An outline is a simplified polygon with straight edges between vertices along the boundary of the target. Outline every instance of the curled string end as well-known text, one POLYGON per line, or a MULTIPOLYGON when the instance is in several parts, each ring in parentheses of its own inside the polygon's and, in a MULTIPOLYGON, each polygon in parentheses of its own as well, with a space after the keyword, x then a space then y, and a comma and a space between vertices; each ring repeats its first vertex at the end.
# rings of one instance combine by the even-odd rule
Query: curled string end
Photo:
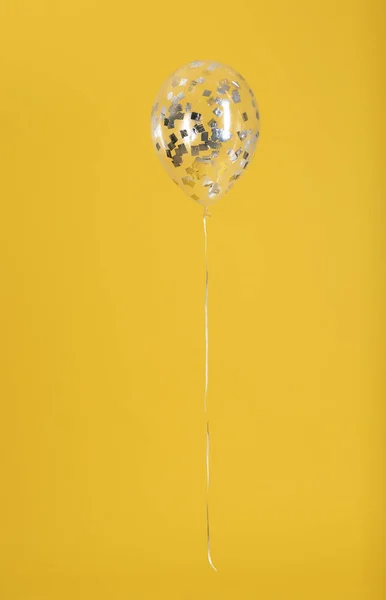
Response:
POLYGON ((210 552, 208 552, 208 560, 209 564, 215 572, 218 572, 218 570, 214 565, 211 558, 210 552))

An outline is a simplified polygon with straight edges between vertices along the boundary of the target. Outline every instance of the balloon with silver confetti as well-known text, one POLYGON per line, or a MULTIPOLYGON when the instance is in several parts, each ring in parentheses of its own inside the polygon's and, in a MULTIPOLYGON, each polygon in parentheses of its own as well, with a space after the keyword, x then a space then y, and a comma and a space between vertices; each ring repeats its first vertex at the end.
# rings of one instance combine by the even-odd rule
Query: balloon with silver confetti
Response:
POLYGON ((254 154, 259 137, 260 121, 259 112, 254 94, 243 77, 229 66, 209 61, 194 61, 180 68, 162 85, 152 109, 151 130, 154 146, 162 164, 175 183, 189 196, 206 209, 225 194, 232 187, 248 166, 254 154))

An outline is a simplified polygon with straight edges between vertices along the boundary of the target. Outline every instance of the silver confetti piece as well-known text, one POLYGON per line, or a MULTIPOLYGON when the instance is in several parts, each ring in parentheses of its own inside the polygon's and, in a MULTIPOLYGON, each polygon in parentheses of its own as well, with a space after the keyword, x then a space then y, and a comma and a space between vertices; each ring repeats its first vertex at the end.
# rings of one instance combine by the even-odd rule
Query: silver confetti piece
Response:
POLYGON ((182 179, 182 183, 183 181, 184 185, 189 185, 187 186, 193 187, 195 186, 195 182, 191 179, 187 177, 183 177, 182 179))
POLYGON ((240 95, 238 90, 233 90, 232 93, 232 98, 234 103, 239 103, 241 100, 240 95))
POLYGON ((216 183, 214 183, 209 189, 209 197, 211 198, 219 194, 220 192, 220 188, 218 184, 216 183))
POLYGON ((229 149, 228 152, 229 159, 230 159, 232 163, 236 161, 237 159, 237 157, 233 149, 229 149))
POLYGON ((212 186, 214 182, 212 180, 205 178, 204 181, 203 186, 206 187, 212 186))
POLYGON ((222 80, 220 83, 219 87, 218 85, 218 93, 225 94, 230 88, 229 84, 227 80, 222 80))

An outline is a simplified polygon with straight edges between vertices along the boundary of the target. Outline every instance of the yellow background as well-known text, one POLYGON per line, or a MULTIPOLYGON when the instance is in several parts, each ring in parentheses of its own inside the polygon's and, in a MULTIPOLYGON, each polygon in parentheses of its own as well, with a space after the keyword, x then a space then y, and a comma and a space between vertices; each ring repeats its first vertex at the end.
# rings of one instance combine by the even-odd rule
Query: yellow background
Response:
POLYGON ((383 410, 381 392, 381 285, 384 173, 383 3, 365 0, 174 2, 143 2, 72 0, 3 0, 0 7, 1 385, 0 600, 122 599, 181 600, 377 600, 381 598, 383 410), (204 272, 201 209, 187 199, 165 175, 151 146, 149 112, 160 84, 175 68, 198 57, 228 62, 245 76, 258 97, 262 120, 261 143, 249 172, 214 209, 209 228, 210 270, 210 412, 212 423, 212 552, 220 573, 213 573, 206 564, 203 386, 204 378, 203 300, 204 272))

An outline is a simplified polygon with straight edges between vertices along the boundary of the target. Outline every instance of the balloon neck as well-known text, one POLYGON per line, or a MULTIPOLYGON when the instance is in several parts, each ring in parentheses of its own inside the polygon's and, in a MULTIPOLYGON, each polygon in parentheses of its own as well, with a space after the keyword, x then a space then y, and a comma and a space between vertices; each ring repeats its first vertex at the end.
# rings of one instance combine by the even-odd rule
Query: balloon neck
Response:
POLYGON ((203 217, 204 219, 212 216, 211 215, 211 214, 205 206, 203 213, 203 217))

